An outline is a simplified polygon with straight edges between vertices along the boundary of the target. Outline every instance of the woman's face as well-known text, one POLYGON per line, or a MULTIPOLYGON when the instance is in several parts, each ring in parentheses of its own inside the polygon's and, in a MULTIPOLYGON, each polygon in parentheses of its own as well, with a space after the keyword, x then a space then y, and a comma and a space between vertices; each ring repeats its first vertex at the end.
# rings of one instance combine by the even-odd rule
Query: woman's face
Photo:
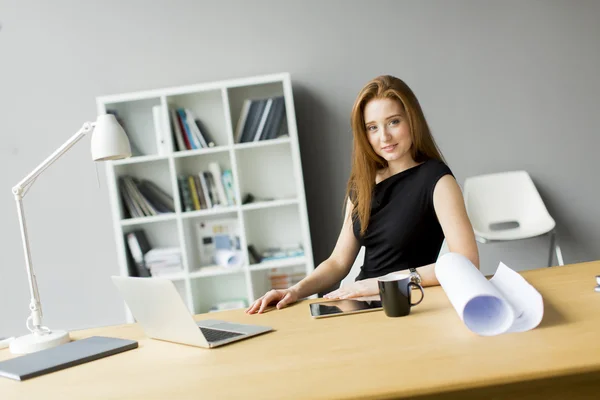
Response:
POLYGON ((368 139, 374 151, 388 162, 412 160, 410 150, 412 143, 408 122, 404 118, 404 113, 401 105, 399 101, 387 98, 381 99, 372 99, 365 105, 364 112, 365 127, 368 139))

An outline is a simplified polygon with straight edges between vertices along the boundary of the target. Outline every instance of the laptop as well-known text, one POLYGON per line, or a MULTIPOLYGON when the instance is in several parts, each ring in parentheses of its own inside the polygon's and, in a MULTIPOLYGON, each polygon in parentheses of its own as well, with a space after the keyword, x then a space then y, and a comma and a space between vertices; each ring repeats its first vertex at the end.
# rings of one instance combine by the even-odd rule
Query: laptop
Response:
POLYGON ((147 278, 112 276, 113 282, 121 294, 135 319, 142 327, 148 337, 155 339, 206 348, 213 348, 268 332, 274 330, 270 327, 227 322, 222 320, 211 319, 196 322, 183 301, 172 281, 164 278, 147 278))

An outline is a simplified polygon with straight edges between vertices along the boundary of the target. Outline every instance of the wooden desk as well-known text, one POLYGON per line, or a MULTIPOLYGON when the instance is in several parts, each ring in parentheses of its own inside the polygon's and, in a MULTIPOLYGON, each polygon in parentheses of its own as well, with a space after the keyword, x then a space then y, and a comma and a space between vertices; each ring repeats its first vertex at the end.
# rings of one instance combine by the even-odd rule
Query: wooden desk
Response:
MULTIPOLYGON (((600 394, 600 293, 594 292, 595 276, 600 274, 600 261, 524 272, 524 277, 536 287, 544 297, 545 315, 541 325, 532 331, 482 338, 470 332, 460 320, 440 287, 427 288, 425 300, 406 318, 388 318, 380 311, 370 313, 316 320, 310 318, 306 301, 283 310, 251 316, 239 311, 197 316, 198 319, 219 317, 226 320, 271 325, 275 332, 210 350, 146 339, 138 325, 127 325, 72 332, 74 338, 103 335, 139 340, 139 349, 22 382, 0 378, 0 399, 203 399, 243 398, 248 399, 277 399, 396 398, 414 396, 445 398, 502 398, 506 396, 524 398, 598 398, 600 394)), ((12 357, 8 350, 1 350, 0 360, 12 357)))

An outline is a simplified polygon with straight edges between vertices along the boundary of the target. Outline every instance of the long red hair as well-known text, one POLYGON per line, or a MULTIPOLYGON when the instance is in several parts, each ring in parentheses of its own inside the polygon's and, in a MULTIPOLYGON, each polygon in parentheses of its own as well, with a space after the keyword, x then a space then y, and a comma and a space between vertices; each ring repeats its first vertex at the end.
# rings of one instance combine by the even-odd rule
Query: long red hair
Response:
POLYGON ((387 167, 387 161, 375 153, 368 140, 364 118, 364 108, 370 100, 387 98, 399 101, 403 110, 405 119, 409 126, 412 141, 411 156, 415 162, 420 163, 430 159, 445 161, 433 138, 417 98, 407 84, 400 79, 389 75, 384 75, 376 78, 367 83, 358 94, 351 113, 351 123, 353 135, 353 143, 352 166, 350 177, 347 185, 346 200, 350 199, 354 205, 352 219, 359 218, 362 236, 366 231, 369 223, 372 195, 375 185, 376 174, 378 170, 387 167))

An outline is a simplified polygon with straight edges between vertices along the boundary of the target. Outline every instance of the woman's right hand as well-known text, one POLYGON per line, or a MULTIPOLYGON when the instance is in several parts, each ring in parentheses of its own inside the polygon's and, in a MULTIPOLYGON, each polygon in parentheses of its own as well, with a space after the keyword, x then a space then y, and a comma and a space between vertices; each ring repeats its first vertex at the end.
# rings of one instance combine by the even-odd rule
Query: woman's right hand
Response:
POLYGON ((271 290, 261 297, 254 302, 245 312, 249 314, 261 313, 271 304, 277 302, 276 306, 278 310, 284 307, 297 301, 298 299, 298 295, 295 289, 290 288, 286 289, 276 290, 271 290))

